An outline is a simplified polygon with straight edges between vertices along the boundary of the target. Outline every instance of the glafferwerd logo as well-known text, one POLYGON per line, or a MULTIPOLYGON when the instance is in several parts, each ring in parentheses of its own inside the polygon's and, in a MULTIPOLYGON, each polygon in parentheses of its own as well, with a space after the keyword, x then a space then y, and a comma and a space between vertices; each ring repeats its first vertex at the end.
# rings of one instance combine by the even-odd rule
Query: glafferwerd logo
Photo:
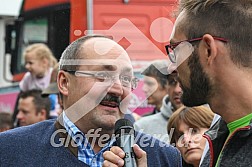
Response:
MULTIPOLYGON (((81 59, 61 60, 60 64, 77 66, 75 65, 98 65, 103 64, 107 62, 110 66, 112 62, 112 64, 118 67, 118 63, 125 59, 125 54, 129 53, 129 56, 135 52, 133 51, 139 50, 144 52, 147 48, 149 52, 150 50, 152 56, 163 57, 166 62, 167 67, 176 67, 174 69, 179 66, 182 62, 175 64, 171 62, 166 54, 165 54, 148 38, 128 19, 122 18, 115 23, 109 30, 92 30, 92 34, 101 34, 105 35, 112 36, 115 42, 119 42, 122 38, 126 38, 130 42, 130 46, 126 48, 127 53, 123 53, 116 59, 108 59, 100 60, 102 59, 91 60, 81 59)), ((70 107, 65 110, 68 116, 73 123, 77 121, 90 111, 94 109, 102 100, 106 95, 109 89, 114 85, 109 82, 96 82, 92 87, 87 94, 86 94, 80 99, 70 107)), ((173 26, 173 24, 168 18, 161 17, 152 22, 150 29, 150 33, 153 39, 155 39, 157 42, 168 43, 173 26)), ((105 42, 101 40, 94 45, 94 49, 96 53, 100 54, 107 54, 114 45, 110 45, 105 42)), ((120 110, 124 113, 130 112, 127 108, 128 101, 132 98, 132 93, 131 93, 120 102, 120 110)), ((171 70, 167 70, 163 71, 164 67, 156 66, 156 68, 160 70, 161 73, 166 74, 171 73, 171 70)), ((87 31, 83 34, 80 30, 76 30, 75 33, 78 37, 90 33, 87 31)), ((146 97, 136 107, 140 106, 148 97, 146 97)), ((125 63, 130 63, 130 61, 125 61, 125 63)), ((134 54, 140 54, 139 52, 134 54)), ((184 61, 187 57, 182 60, 184 61)), ((64 124, 61 122, 62 126, 64 124)), ((120 67, 117 68, 120 69, 120 67)))

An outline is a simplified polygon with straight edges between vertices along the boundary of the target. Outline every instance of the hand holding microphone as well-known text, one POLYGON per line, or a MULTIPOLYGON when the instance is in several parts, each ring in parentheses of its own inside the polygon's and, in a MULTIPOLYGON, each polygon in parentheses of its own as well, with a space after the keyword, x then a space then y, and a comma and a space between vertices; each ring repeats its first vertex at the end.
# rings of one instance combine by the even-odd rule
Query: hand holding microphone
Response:
POLYGON ((135 167, 147 167, 147 163, 146 152, 141 149, 138 145, 134 144, 134 129, 132 124, 129 120, 125 119, 121 119, 116 122, 115 126, 115 130, 116 140, 117 146, 113 146, 110 150, 111 151, 107 151, 103 154, 104 160, 103 167, 108 167, 108 166, 112 167, 114 166, 135 167))
POLYGON ((133 125, 129 120, 125 119, 120 119, 115 123, 115 127, 116 145, 118 146, 125 152, 124 161, 124 167, 137 167, 136 162, 135 155, 133 151, 133 146, 135 137, 134 136, 135 131, 134 130, 133 125))

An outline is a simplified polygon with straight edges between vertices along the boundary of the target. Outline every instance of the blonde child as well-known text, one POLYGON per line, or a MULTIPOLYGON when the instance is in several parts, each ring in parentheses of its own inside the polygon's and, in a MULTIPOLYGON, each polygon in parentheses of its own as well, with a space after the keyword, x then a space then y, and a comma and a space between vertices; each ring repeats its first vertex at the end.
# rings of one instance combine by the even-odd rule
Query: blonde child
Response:
POLYGON ((51 51, 45 44, 41 43, 36 43, 38 44, 33 44, 28 46, 25 50, 24 53, 25 63, 25 67, 28 71, 23 78, 19 84, 21 91, 25 91, 33 89, 38 89, 42 90, 46 88, 49 85, 50 81, 51 75, 53 68, 57 62, 51 51))

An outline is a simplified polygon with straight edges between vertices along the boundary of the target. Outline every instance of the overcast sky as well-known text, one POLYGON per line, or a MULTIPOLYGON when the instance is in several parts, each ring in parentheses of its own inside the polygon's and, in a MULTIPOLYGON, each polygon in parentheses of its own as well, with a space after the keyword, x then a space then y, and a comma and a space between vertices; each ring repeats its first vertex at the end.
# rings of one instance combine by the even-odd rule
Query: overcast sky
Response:
POLYGON ((0 17, 1 15, 4 16, 17 16, 19 15, 19 11, 22 3, 22 0, 0 0, 0 17))

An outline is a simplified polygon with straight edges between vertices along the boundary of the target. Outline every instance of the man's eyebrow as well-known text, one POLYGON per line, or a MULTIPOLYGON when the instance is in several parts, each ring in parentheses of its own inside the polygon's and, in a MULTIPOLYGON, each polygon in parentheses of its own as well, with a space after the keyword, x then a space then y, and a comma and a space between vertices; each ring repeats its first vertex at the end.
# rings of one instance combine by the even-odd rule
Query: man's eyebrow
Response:
POLYGON ((103 68, 109 71, 116 71, 117 70, 117 66, 115 65, 102 65, 103 68))
POLYGON ((125 68, 121 70, 124 72, 132 72, 132 68, 125 68))
MULTIPOLYGON (((104 65, 106 64, 102 64, 100 65, 96 65, 100 70, 113 71, 117 71, 117 65, 106 65, 108 64, 104 65)), ((122 72, 132 72, 133 71, 132 68, 128 67, 126 67, 120 70, 122 72)))

